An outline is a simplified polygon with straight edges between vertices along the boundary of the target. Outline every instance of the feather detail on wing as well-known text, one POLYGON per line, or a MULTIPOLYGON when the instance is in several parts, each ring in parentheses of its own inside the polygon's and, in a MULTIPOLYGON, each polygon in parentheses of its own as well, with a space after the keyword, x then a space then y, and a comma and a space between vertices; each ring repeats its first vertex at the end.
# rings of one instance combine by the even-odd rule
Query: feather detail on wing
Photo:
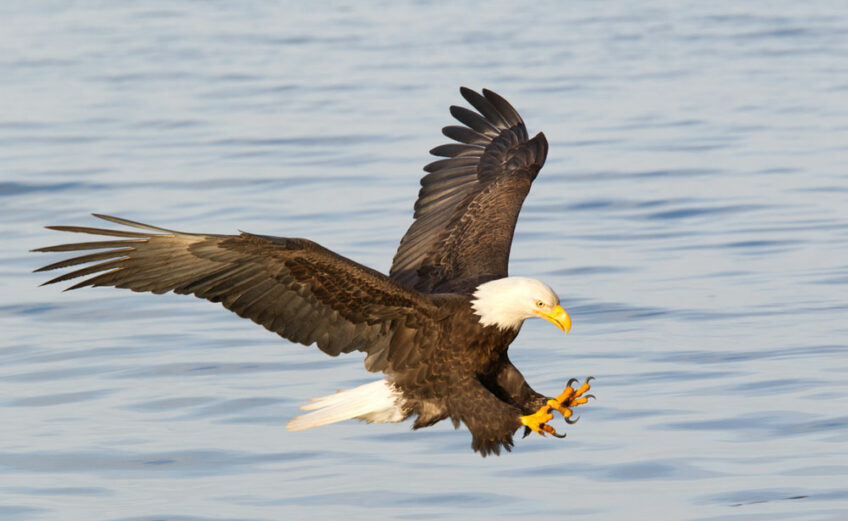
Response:
MULTIPOLYGON (((372 371, 387 370, 390 346, 399 343, 396 332, 409 337, 407 332, 425 329, 439 312, 427 297, 404 287, 378 272, 356 263, 306 239, 273 237, 250 234, 224 235, 185 233, 151 226, 115 217, 95 215, 102 219, 143 231, 113 230, 72 226, 49 226, 55 230, 114 237, 119 239, 58 245, 36 249, 40 252, 98 251, 50 264, 36 272, 91 264, 49 280, 49 284, 90 276, 67 289, 91 286, 112 286, 141 292, 190 294, 215 302, 287 339, 307 345, 314 343, 324 352, 334 356, 356 350, 367 352, 366 367, 372 371)), ((398 345, 396 351, 403 353, 425 346, 398 345)))
POLYGON ((449 111, 463 126, 448 126, 443 129, 444 135, 458 142, 439 146, 431 150, 431 154, 448 158, 435 161, 426 166, 418 199, 415 204, 414 221, 402 240, 394 259, 390 274, 392 279, 410 288, 427 293, 467 290, 486 280, 506 276, 510 247, 517 217, 532 182, 545 161, 548 146, 544 135, 540 133, 530 140, 520 116, 508 102, 494 92, 484 89, 481 94, 463 87, 460 94, 479 112, 453 105, 449 111))

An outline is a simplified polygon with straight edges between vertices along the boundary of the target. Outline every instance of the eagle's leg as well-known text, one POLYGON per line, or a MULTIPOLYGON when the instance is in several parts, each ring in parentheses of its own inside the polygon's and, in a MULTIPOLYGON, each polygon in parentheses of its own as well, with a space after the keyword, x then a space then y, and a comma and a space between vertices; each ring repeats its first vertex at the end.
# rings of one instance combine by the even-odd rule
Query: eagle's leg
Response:
POLYGON ((576 389, 571 386, 578 380, 572 378, 569 380, 565 389, 560 395, 553 399, 547 401, 546 407, 560 412, 568 423, 573 423, 578 420, 569 420, 573 415, 571 408, 587 403, 589 398, 594 398, 594 395, 587 395, 585 394, 591 387, 589 382, 594 378, 589 376, 582 385, 576 389))

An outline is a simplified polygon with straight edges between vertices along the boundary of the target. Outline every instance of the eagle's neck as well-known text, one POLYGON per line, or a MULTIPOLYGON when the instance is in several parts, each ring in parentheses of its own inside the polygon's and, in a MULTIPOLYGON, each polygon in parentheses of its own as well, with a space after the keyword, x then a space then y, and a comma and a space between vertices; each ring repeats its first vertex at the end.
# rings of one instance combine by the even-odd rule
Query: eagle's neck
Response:
POLYGON ((484 283, 477 287, 471 300, 471 305, 474 312, 479 318, 480 324, 484 326, 495 326, 501 330, 519 330, 525 319, 534 315, 528 313, 527 296, 528 289, 539 281, 520 277, 507 277, 484 283))

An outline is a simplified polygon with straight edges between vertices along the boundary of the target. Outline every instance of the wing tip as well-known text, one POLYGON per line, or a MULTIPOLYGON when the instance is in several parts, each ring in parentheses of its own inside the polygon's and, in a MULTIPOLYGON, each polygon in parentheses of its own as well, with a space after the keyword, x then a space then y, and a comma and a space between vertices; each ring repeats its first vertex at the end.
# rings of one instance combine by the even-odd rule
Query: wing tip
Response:
POLYGON ((477 92, 472 89, 465 86, 461 86, 459 90, 461 95, 465 100, 473 105, 475 104, 475 100, 483 97, 477 92))

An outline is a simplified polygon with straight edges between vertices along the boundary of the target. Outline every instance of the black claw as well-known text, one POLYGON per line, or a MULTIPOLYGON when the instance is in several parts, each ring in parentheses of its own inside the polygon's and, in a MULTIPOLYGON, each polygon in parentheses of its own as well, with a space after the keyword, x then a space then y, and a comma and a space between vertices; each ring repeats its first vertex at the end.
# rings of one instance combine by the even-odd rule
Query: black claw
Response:
POLYGON ((593 376, 591 376, 587 378, 584 383, 588 384, 591 381, 595 379, 595 377, 593 376))
POLYGON ((585 395, 582 397, 589 399, 597 399, 595 395, 591 394, 587 395, 585 395))
POLYGON ((566 423, 570 424, 574 424, 578 422, 580 418, 579 416, 573 419, 569 418, 565 418, 566 423))
POLYGON ((524 435, 523 433, 522 439, 527 437, 532 431, 529 427, 525 426, 524 431, 524 435))
POLYGON ((549 434, 551 434, 555 437, 561 439, 566 437, 566 434, 559 434, 555 432, 551 433, 549 434))
POLYGON ((577 378, 572 378, 568 380, 566 388, 567 387, 572 387, 573 384, 579 381, 577 378))

